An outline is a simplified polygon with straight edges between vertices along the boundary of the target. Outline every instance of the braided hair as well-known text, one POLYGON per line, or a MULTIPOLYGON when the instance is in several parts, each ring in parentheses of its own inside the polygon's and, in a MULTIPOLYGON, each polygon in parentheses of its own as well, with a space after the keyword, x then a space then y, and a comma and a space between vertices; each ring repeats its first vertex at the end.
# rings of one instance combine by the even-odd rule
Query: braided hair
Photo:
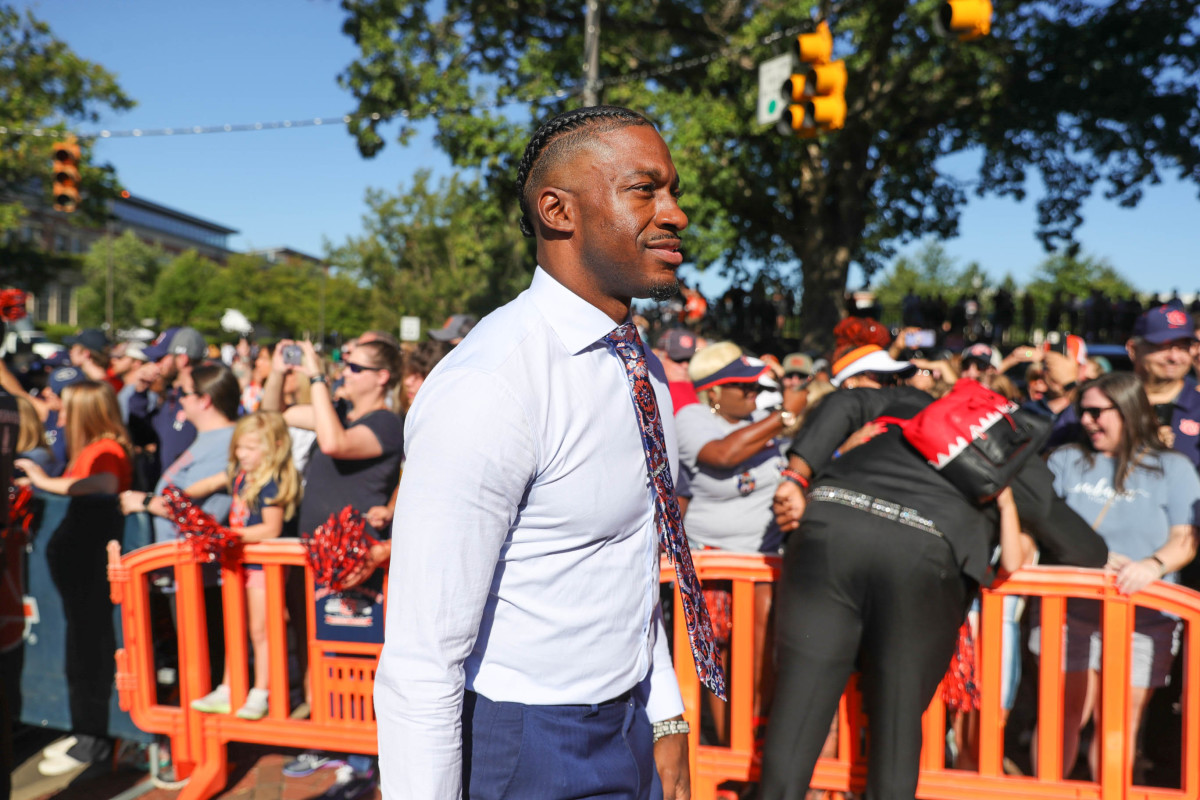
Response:
POLYGON ((534 234, 527 194, 527 187, 540 185, 549 170, 566 156, 575 152, 584 144, 589 134, 602 133, 633 125, 652 125, 649 121, 639 113, 622 107, 601 105, 579 108, 561 114, 542 124, 529 141, 518 168, 516 187, 522 213, 520 227, 524 236, 532 238, 534 234))

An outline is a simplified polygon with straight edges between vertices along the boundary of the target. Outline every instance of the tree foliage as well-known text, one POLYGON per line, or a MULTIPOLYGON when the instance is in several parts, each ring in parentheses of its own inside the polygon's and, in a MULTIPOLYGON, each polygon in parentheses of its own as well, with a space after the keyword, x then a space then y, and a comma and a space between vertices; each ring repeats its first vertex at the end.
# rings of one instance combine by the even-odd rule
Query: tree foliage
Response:
MULTIPOLYGON (((0 232, 16 227, 28 204, 50 205, 51 155, 54 142, 66 137, 73 124, 98 121, 101 107, 122 110, 132 107, 134 102, 121 91, 113 75, 96 64, 81 58, 54 37, 47 25, 28 12, 22 13, 6 3, 0 3, 0 129, 0 232), (34 136, 27 133, 39 129, 47 135, 34 136)), ((83 156, 80 164, 82 204, 77 214, 99 224, 104 218, 107 199, 115 196, 118 187, 112 167, 90 163, 91 144, 86 140, 79 140, 83 156)), ((47 266, 53 266, 52 259, 39 259, 35 252, 18 261, 6 260, 0 271, 0 280, 25 285, 38 282, 47 266)))
POLYGON ((117 237, 105 237, 96 241, 83 260, 82 272, 84 281, 78 292, 80 324, 85 327, 98 327, 106 321, 106 306, 109 270, 111 265, 112 274, 114 325, 117 329, 136 327, 147 314, 149 301, 159 273, 167 260, 165 252, 159 246, 146 243, 130 230, 117 237))
MULTIPOLYGON (((791 36, 771 36, 810 23, 819 0, 621 0, 603 5, 600 40, 601 101, 642 109, 661 124, 685 186, 692 229, 684 234, 688 256, 701 268, 716 264, 737 274, 757 265, 803 279, 802 321, 811 344, 824 339, 836 319, 851 262, 871 273, 894 255, 894 246, 917 237, 953 237, 971 186, 939 168, 940 157, 970 149, 982 156, 975 192, 1023 197, 1030 171, 1039 172, 1048 194, 1038 205, 1038 235, 1047 247, 1071 246, 1083 201, 1099 186, 1110 200, 1132 205, 1166 170, 1200 183, 1200 79, 1199 0, 1056 0, 1015 0, 998 6, 991 36, 967 44, 939 38, 931 32, 936 0, 845 0, 834 5, 835 51, 850 67, 846 129, 814 140, 786 138, 755 124, 756 65, 789 45, 791 36)), ((361 54, 339 77, 359 103, 351 129, 364 156, 384 147, 384 125, 397 124, 399 142, 409 141, 416 119, 436 119, 438 143, 459 167, 481 167, 493 202, 510 203, 515 162, 534 124, 580 101, 585 4, 487 3, 476 0, 343 0, 346 31, 361 54)))
POLYGON ((427 169, 416 172, 411 185, 393 196, 375 189, 366 193, 367 213, 363 219, 364 233, 331 250, 329 263, 371 287, 369 306, 370 316, 378 325, 396 330, 401 316, 419 316, 426 325, 440 326, 445 318, 455 313, 472 312, 481 315, 512 298, 527 285, 532 270, 526 242, 520 234, 514 208, 482 197, 481 181, 455 175, 434 184, 427 169))

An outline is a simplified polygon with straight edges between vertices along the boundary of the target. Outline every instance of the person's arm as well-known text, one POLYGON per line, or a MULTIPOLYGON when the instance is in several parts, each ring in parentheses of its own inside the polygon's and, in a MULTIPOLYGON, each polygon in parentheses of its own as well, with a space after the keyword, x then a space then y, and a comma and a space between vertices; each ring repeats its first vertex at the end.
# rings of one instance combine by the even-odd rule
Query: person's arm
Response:
POLYGON ((32 401, 36 401, 24 388, 17 377, 12 374, 4 360, 0 358, 0 386, 11 395, 25 397, 32 401))
POLYGON ((293 343, 289 340, 282 340, 275 346, 272 356, 272 369, 264 384, 260 401, 260 410, 267 411, 281 412, 285 411, 283 396, 283 387, 286 374, 293 369, 292 365, 285 364, 282 355, 284 346, 293 343))
POLYGON ((183 490, 194 500, 205 498, 215 493, 229 489, 228 473, 222 472, 194 482, 183 490))
POLYGON ((1016 475, 1011 486, 1021 523, 1032 535, 1042 549, 1044 557, 1042 563, 1047 563, 1096 568, 1104 567, 1108 560, 1108 546, 1089 524, 1054 492, 1055 475, 1041 458, 1031 456, 1016 475))
POLYGON ((520 395, 494 377, 465 370, 440 372, 438 381, 426 383, 406 422, 407 461, 395 508, 406 524, 393 532, 385 638, 374 686, 383 795, 390 798, 457 799, 461 793, 462 753, 461 722, 466 660, 475 645, 502 547, 516 519, 521 501, 538 469, 537 446, 520 395))
POLYGON ((713 440, 702 447, 697 454, 698 463, 716 469, 733 469, 758 453, 773 439, 781 434, 785 426, 782 412, 774 412, 765 418, 735 431, 720 439, 713 440))
POLYGON ((1177 571, 1188 564, 1195 558, 1197 550, 1195 527, 1189 524, 1171 525, 1168 541, 1150 556, 1139 560, 1129 560, 1117 570, 1116 584, 1119 591, 1128 595, 1139 591, 1155 581, 1172 572, 1177 571))
MULTIPOLYGON (((335 409, 329 384, 324 380, 311 384, 311 407, 313 425, 312 429, 316 432, 318 446, 324 454, 336 459, 347 460, 362 460, 379 457, 383 452, 382 446, 373 432, 365 426, 344 427, 335 409)), ((324 374, 320 358, 316 353, 310 341, 299 342, 304 354, 302 370, 310 377, 324 374)), ((290 424, 295 424, 292 419, 285 417, 290 424)))
POLYGON ((43 491, 60 495, 77 496, 96 494, 115 494, 119 487, 119 478, 111 472, 98 472, 83 478, 63 477, 49 477, 40 465, 28 458, 15 459, 14 466, 24 470, 31 485, 43 491))
POLYGON ((1012 573, 1026 564, 1026 552, 1017 509, 1011 487, 1006 487, 996 499, 996 504, 1000 513, 999 528, 1000 556, 1000 566, 1003 571, 1012 573))
MULTIPOLYGON (((651 672, 639 690, 646 689, 645 705, 647 716, 651 723, 682 718, 684 708, 668 644, 668 636, 662 620, 661 605, 656 604, 651 622, 656 631, 656 638, 652 653, 651 672)), ((654 759, 663 789, 663 800, 683 800, 690 797, 690 777, 688 757, 688 735, 683 733, 665 735, 654 743, 654 759)))
POLYGON ((284 511, 282 507, 264 505, 261 510, 263 521, 253 525, 231 528, 232 532, 237 535, 246 543, 253 543, 278 538, 282 532, 284 521, 284 511))

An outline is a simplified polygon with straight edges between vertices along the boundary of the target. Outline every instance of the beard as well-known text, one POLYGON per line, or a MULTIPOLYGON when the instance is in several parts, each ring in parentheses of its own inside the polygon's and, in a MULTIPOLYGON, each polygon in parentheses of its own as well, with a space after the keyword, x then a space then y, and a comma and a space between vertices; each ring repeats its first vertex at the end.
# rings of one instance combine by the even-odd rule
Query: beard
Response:
POLYGON ((679 285, 676 279, 672 278, 660 283, 653 284, 647 288, 644 296, 658 302, 664 302, 673 298, 679 292, 679 285))

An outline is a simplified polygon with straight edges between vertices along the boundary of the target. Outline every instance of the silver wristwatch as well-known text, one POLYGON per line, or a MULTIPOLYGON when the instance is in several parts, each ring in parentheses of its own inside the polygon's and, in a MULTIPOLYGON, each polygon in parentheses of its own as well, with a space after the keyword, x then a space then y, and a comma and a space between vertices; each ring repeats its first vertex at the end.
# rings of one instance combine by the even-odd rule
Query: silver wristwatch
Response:
POLYGON ((686 734, 690 732, 690 727, 687 721, 683 719, 668 719, 652 723, 653 733, 653 741, 656 742, 666 736, 676 734, 686 734))

